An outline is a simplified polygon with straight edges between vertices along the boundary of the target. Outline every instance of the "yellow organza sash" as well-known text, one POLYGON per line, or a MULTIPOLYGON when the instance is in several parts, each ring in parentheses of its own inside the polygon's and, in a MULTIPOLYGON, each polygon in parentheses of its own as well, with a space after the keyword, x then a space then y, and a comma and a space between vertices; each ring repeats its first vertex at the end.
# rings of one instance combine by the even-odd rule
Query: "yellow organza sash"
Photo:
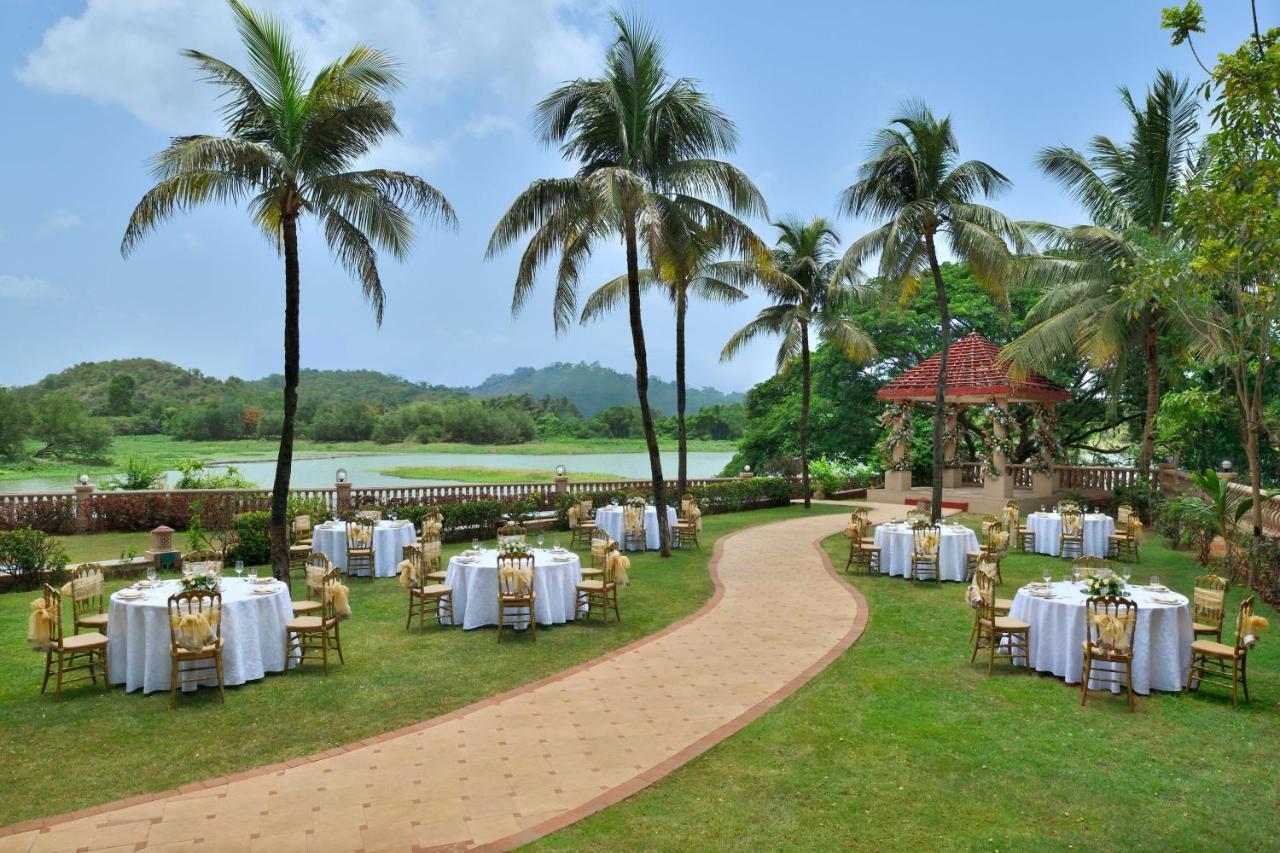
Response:
POLYGON ((368 547, 372 538, 371 531, 361 527, 357 527, 349 532, 349 542, 358 547, 368 547))
POLYGON ((695 531, 701 532, 702 528, 702 514, 700 508, 694 503, 686 512, 686 519, 693 521, 695 531))
POLYGON ((424 539, 432 537, 438 537, 442 531, 442 523, 439 521, 432 521, 424 520, 422 524, 422 534, 424 539))
POLYGON ((1212 613, 1215 619, 1224 607, 1225 593, 1219 590, 1196 588, 1193 594, 1193 610, 1197 613, 1212 613))
POLYGON ((845 534, 847 538, 854 541, 859 541, 862 537, 862 529, 860 524, 856 521, 850 521, 845 528, 845 534))
POLYGON ((306 580, 306 584, 309 596, 313 591, 321 587, 328 570, 327 568, 320 566, 307 566, 305 570, 306 580))
POLYGON ((571 529, 579 527, 581 516, 581 511, 578 505, 574 504, 569 507, 567 514, 569 525, 571 529))
POLYGON ((630 562, 628 557, 616 551, 612 551, 608 558, 614 580, 614 582, 621 586, 629 586, 629 570, 630 562))
POLYGON ((917 549, 920 553, 933 555, 938 553, 939 545, 939 540, 937 532, 931 532, 917 538, 917 549))
POLYGON ((397 567, 399 574, 399 583, 406 590, 414 587, 417 573, 416 567, 412 559, 407 559, 400 562, 397 567))
POLYGON ((1132 537, 1137 541, 1141 541, 1144 537, 1144 528, 1142 522, 1137 517, 1131 516, 1129 522, 1129 527, 1132 537))
POLYGON ((966 591, 966 600, 970 607, 974 609, 980 609, 983 601, 981 592, 975 581, 970 584, 966 591))
POLYGON ((1265 617, 1254 615, 1242 618, 1239 628, 1241 643, 1246 649, 1251 648, 1259 641, 1259 633, 1269 627, 1269 622, 1265 617))
POLYGON ((174 632, 175 641, 179 647, 189 651, 199 651, 214 639, 214 632, 220 621, 220 608, 212 607, 207 610, 180 611, 170 616, 170 625, 174 632))
POLYGON ((104 591, 104 574, 99 570, 81 573, 65 584, 60 590, 63 595, 72 596, 76 601, 80 601, 102 595, 104 591))
POLYGON ((1127 650, 1129 646, 1127 628, 1128 621, 1110 613, 1102 613, 1093 616, 1093 620, 1098 629, 1100 643, 1103 649, 1123 652, 1127 650))
POLYGON ((605 556, 611 544, 611 540, 604 538, 593 538, 591 548, 593 558, 601 558, 605 556))
POLYGON ((440 557, 442 552, 441 542, 437 539, 420 543, 420 548, 424 561, 431 561, 440 557))
POLYGON ((516 593, 522 595, 530 592, 533 576, 533 570, 530 566, 505 563, 499 569, 500 585, 504 588, 510 588, 513 583, 516 593))
POLYGON ((52 645, 53 613, 42 597, 31 601, 32 612, 29 617, 27 638, 31 649, 37 651, 48 651, 52 645))
POLYGON ((1005 523, 1009 530, 1015 530, 1019 528, 1020 524, 1020 515, 1017 507, 1006 507, 1004 513, 1005 523))
POLYGON ((644 510, 636 507, 629 507, 624 508, 624 527, 629 532, 639 532, 643 527, 644 510))
POLYGON ((1082 528, 1082 520, 1080 516, 1075 514, 1062 515, 1062 530, 1065 535, 1080 535, 1082 528))
POLYGON ((340 582, 332 582, 323 587, 326 602, 332 601, 335 617, 339 620, 344 620, 352 617, 352 611, 349 602, 349 588, 340 582))
POLYGON ((1004 531, 993 531, 989 536, 990 547, 992 551, 1003 552, 1008 542, 1009 536, 1008 532, 1004 531))

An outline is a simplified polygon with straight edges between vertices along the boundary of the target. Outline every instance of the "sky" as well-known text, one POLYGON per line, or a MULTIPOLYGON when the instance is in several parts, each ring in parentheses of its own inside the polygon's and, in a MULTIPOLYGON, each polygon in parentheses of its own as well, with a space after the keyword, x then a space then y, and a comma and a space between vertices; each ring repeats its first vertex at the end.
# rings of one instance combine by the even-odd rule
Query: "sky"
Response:
MULTIPOLYGON (((0 137, 0 385, 22 385, 81 361, 145 355, 221 377, 255 378, 282 370, 283 263, 241 208, 212 206, 179 215, 162 225, 125 260, 118 245, 132 208, 151 184, 148 161, 173 135, 220 132, 213 91, 178 53, 191 47, 243 66, 230 11, 216 0, 0 0, 0 100, 8 117, 0 137)), ((1173 48, 1159 23, 1162 0, 917 2, 705 0, 635 0, 625 7, 646 16, 663 35, 672 73, 694 78, 739 128, 740 144, 731 159, 761 187, 773 216, 832 217, 846 244, 876 224, 838 216, 836 197, 854 178, 870 137, 909 98, 952 116, 962 157, 986 160, 1011 178, 1012 187, 992 202, 1011 217, 1074 224, 1082 211, 1034 167, 1035 152, 1048 145, 1084 147, 1095 133, 1123 137, 1129 126, 1116 87, 1143 92, 1161 66, 1198 81, 1204 77, 1185 48, 1173 48)), ((561 81, 597 73, 610 35, 609 4, 583 0, 255 0, 287 22, 313 70, 361 41, 389 51, 401 64, 405 87, 395 98, 402 134, 368 157, 371 164, 418 173, 447 195, 460 217, 456 232, 422 227, 407 261, 380 260, 388 308, 379 329, 356 284, 333 262, 314 224, 304 224, 301 242, 303 368, 375 369, 434 384, 475 385, 493 373, 563 361, 592 361, 630 373, 634 368, 624 312, 555 335, 548 277, 517 318, 509 310, 518 251, 484 259, 491 227, 532 179, 570 174, 572 167, 536 141, 529 118, 532 105, 561 81)), ((772 373, 777 342, 761 340, 729 363, 719 362, 720 347, 765 304, 757 297, 733 307, 694 304, 688 326, 690 385, 743 391, 772 373)), ((1248 2, 1205 0, 1209 31, 1196 42, 1205 58, 1238 45, 1249 29, 1248 2)), ((651 373, 669 379, 675 372, 671 307, 656 296, 644 303, 651 373)), ((598 252, 583 278, 585 293, 624 271, 620 246, 598 252)), ((1280 0, 1259 0, 1263 26, 1280 24, 1280 0)), ((775 233, 763 219, 754 225, 770 241, 775 233)))

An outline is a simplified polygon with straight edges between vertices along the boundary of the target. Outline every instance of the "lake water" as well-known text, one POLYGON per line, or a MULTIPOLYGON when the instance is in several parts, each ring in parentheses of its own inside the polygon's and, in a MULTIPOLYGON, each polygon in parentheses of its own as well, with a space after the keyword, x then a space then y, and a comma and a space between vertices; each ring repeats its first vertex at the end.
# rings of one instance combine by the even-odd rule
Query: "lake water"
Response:
MULTIPOLYGON (((294 459, 290 484, 296 488, 333 487, 337 468, 346 468, 350 482, 358 486, 391 486, 417 483, 456 484, 456 480, 411 480, 377 473, 379 469, 407 466, 453 467, 457 466, 503 468, 547 471, 562 463, 568 468, 570 481, 574 480, 574 471, 613 473, 624 479, 647 479, 649 475, 648 455, 643 453, 597 453, 570 455, 475 454, 456 453, 396 453, 390 454, 355 455, 294 459)), ((717 476, 734 455, 728 452, 690 452, 688 456, 688 475, 696 478, 717 476)), ((74 484, 74 478, 32 478, 23 480, 0 481, 0 492, 70 491, 74 484)), ((274 479, 275 460, 233 463, 243 476, 262 487, 269 487, 274 479)), ((677 471, 677 452, 661 453, 664 475, 674 479, 677 471)), ((169 472, 169 483, 176 481, 176 472, 169 472)))

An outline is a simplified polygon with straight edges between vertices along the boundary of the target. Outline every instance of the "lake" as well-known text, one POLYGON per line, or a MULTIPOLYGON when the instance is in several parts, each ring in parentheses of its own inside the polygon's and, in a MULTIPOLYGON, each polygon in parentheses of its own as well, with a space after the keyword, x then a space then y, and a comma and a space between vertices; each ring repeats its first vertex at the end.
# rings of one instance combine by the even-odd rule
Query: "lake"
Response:
MULTIPOLYGON (((563 463, 568 468, 570 481, 574 480, 574 471, 612 472, 623 479, 647 479, 649 475, 648 455, 643 453, 596 453, 565 455, 480 454, 470 453, 429 453, 425 452, 334 456, 294 459, 290 484, 296 488, 333 487, 337 468, 346 468, 350 482, 357 486, 402 486, 416 483, 455 484, 455 480, 410 480, 376 473, 380 469, 406 466, 483 467, 548 471, 563 463)), ((688 457, 688 475, 695 478, 718 476, 734 455, 729 452, 689 452, 688 457)), ((74 484, 73 478, 46 478, 0 481, 0 492, 70 491, 74 484)), ((243 476, 261 487, 269 487, 274 477, 275 460, 233 463, 243 476)), ((671 451, 661 453, 664 474, 673 480, 677 470, 677 452, 671 451)), ((176 472, 170 472, 168 482, 173 483, 177 478, 176 472)))

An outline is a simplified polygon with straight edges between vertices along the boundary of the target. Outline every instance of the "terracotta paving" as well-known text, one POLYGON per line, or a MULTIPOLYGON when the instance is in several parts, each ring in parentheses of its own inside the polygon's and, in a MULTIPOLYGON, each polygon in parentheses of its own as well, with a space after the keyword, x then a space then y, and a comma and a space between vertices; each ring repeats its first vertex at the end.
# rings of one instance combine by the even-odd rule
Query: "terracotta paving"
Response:
MULTIPOLYGON (((707 606, 670 628, 571 670, 415 726, 312 757, 0 831, 0 853, 50 853, 57 851, 199 850, 207 851, 402 851, 483 847, 507 849, 546 834, 636 792, 733 733, 797 689, 856 639, 866 621, 865 606, 855 591, 836 577, 816 543, 844 527, 847 515, 823 515, 752 527, 720 540, 711 568, 718 590, 707 606)), ((887 506, 878 516, 903 509, 887 506)))

